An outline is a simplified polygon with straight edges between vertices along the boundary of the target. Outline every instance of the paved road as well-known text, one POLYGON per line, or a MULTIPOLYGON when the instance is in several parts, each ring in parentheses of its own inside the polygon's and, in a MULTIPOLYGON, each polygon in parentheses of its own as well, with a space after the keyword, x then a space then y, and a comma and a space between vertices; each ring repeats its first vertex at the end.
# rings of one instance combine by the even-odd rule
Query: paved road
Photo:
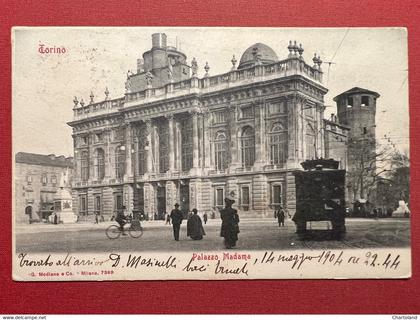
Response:
MULTIPOLYGON (((144 233, 141 238, 135 239, 127 236, 114 240, 109 240, 105 234, 105 230, 112 222, 97 224, 53 225, 29 225, 16 227, 16 252, 74 252, 145 251, 157 250, 162 251, 190 251, 223 250, 223 239, 219 236, 220 228, 220 221, 211 219, 205 227, 206 235, 202 241, 194 241, 186 237, 186 222, 181 226, 181 240, 177 242, 173 240, 172 227, 160 221, 143 222, 144 233)), ((377 220, 365 219, 346 219, 347 232, 343 241, 310 240, 300 241, 295 232, 295 227, 292 221, 286 221, 285 227, 279 227, 275 220, 247 220, 243 219, 240 224, 240 231, 237 250, 266 250, 309 249, 322 249, 388 247, 406 247, 410 245, 409 236, 410 232, 408 219, 381 219, 377 220)))

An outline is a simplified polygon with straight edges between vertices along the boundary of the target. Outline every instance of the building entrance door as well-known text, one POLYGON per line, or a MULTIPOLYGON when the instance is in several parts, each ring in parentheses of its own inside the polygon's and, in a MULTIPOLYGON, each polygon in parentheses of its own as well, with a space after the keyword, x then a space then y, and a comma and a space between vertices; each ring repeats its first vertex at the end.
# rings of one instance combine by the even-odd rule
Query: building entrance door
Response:
POLYGON ((33 222, 32 221, 32 206, 27 206, 25 209, 25 214, 27 215, 29 223, 33 222))
POLYGON ((154 217, 154 218, 159 220, 163 220, 165 215, 166 209, 166 188, 164 187, 158 187, 157 190, 157 217, 154 217))
POLYGON ((180 186, 180 210, 183 212, 184 218, 187 218, 188 214, 189 210, 190 212, 189 197, 189 185, 187 184, 180 186))

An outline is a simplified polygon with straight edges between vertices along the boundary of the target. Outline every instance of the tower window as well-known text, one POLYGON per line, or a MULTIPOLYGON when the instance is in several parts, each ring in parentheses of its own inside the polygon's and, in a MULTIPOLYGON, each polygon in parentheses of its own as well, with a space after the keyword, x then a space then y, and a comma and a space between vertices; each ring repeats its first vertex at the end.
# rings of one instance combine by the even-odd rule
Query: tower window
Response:
POLYGON ((353 107, 353 98, 352 97, 348 97, 347 100, 347 107, 349 108, 353 107))
POLYGON ((361 106, 369 106, 369 97, 367 96, 362 96, 361 101, 361 106))

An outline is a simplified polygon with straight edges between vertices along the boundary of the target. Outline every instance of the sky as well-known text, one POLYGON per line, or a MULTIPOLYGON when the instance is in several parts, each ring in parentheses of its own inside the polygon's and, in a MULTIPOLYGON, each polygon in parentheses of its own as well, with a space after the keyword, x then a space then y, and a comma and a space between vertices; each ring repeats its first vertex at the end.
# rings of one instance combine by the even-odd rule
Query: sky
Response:
POLYGON ((289 40, 295 40, 304 47, 303 57, 311 66, 314 53, 318 54, 324 62, 322 66, 324 73, 323 85, 329 90, 325 97, 325 117, 337 112, 333 97, 356 86, 378 92, 382 96, 377 100, 376 131, 380 143, 388 143, 384 136, 390 137, 397 149, 407 152, 409 144, 407 33, 403 28, 326 28, 319 29, 303 28, 171 28, 156 27, 104 28, 66 28, 39 27, 14 29, 12 40, 13 48, 12 75, 12 126, 13 152, 27 152, 73 156, 72 129, 66 124, 73 119, 73 100, 75 96, 88 102, 91 90, 95 96, 95 101, 103 101, 105 88, 108 87, 111 98, 123 97, 125 91, 124 87, 127 71, 136 69, 137 60, 143 53, 151 48, 151 33, 164 32, 168 37, 168 45, 177 45, 186 55, 189 63, 195 56, 199 67, 199 77, 203 76, 205 62, 210 65, 210 76, 227 72, 232 68, 231 59, 234 54, 239 62, 242 52, 255 43, 260 42, 270 46, 277 54, 280 61, 287 58, 289 40), (66 48, 65 54, 47 54, 38 52, 41 44, 45 47, 66 48))

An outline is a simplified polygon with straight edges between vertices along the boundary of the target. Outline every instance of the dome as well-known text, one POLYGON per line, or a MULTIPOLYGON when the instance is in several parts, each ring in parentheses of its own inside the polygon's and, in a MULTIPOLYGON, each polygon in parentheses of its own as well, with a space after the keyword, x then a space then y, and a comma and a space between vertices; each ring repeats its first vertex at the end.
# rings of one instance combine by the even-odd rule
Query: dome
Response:
POLYGON ((266 45, 261 43, 256 43, 248 48, 243 54, 240 60, 239 64, 238 69, 246 68, 254 65, 255 60, 254 55, 256 51, 259 54, 260 60, 262 64, 268 64, 277 62, 278 58, 276 54, 273 49, 266 45))

